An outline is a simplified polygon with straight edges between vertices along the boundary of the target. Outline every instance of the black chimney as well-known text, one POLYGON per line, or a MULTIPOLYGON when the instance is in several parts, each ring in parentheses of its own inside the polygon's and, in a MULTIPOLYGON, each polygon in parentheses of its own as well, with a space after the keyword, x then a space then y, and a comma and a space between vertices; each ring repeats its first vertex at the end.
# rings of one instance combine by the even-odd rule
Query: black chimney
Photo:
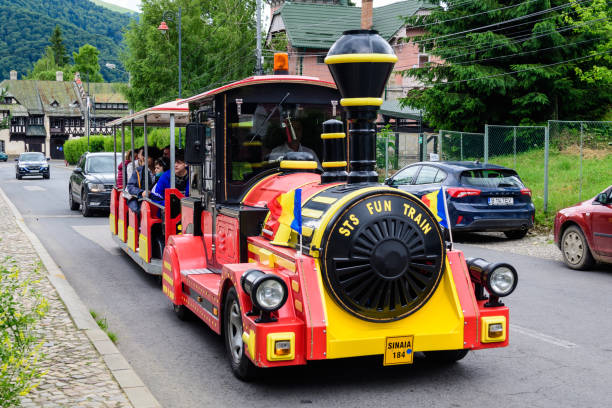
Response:
POLYGON ((351 30, 345 32, 330 49, 325 60, 337 85, 342 97, 340 103, 348 113, 350 145, 350 172, 348 176, 348 183, 378 182, 378 175, 375 170, 376 160, 376 135, 375 122, 378 110, 382 102, 381 96, 397 58, 389 44, 374 30, 351 30))
POLYGON ((323 132, 321 136, 323 143, 323 160, 322 165, 324 172, 321 176, 321 183, 343 182, 347 180, 348 174, 346 171, 347 164, 346 159, 346 136, 342 122, 335 119, 331 119, 323 122, 323 132))

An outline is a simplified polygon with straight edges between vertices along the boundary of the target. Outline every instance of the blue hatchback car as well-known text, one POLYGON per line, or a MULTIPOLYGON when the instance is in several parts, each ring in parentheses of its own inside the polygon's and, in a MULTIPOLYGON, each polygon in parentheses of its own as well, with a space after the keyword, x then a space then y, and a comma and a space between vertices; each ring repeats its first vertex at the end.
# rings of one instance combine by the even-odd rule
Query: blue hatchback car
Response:
POLYGON ((514 170, 500 166, 475 162, 419 162, 404 167, 393 176, 385 180, 386 184, 421 197, 444 186, 446 191, 448 212, 453 231, 503 231, 508 238, 515 239, 523 238, 533 225, 535 209, 531 199, 531 190, 525 187, 519 176, 514 170))

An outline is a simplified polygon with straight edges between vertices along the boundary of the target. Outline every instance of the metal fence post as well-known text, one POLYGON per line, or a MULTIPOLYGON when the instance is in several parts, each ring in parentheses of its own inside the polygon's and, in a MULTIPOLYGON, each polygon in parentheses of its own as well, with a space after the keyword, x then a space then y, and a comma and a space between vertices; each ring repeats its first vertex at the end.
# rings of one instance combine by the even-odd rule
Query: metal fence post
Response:
POLYGON ((489 129, 488 124, 485 124, 484 146, 484 163, 485 165, 488 164, 488 158, 489 148, 488 144, 489 138, 489 129))
POLYGON ((544 198, 543 209, 544 213, 547 213, 548 205, 548 181, 549 171, 548 173, 549 167, 549 126, 550 120, 545 128, 545 148, 544 177, 544 198))
POLYGON ((438 135, 438 146, 439 160, 442 161, 443 159, 443 151, 442 146, 443 146, 442 142, 443 138, 443 133, 444 131, 440 129, 438 135))
POLYGON ((388 137, 387 135, 384 139, 385 149, 385 179, 388 178, 388 137))
POLYGON ((517 165, 516 160, 516 135, 517 131, 516 127, 513 127, 513 144, 514 162, 514 169, 516 170, 517 165))
POLYGON ((461 161, 463 161, 464 160, 463 155, 463 132, 461 132, 460 135, 460 149, 461 161))
POLYGON ((581 199, 583 179, 583 123, 581 120, 580 125, 580 174, 579 179, 580 177, 579 186, 579 199, 581 202, 581 199))

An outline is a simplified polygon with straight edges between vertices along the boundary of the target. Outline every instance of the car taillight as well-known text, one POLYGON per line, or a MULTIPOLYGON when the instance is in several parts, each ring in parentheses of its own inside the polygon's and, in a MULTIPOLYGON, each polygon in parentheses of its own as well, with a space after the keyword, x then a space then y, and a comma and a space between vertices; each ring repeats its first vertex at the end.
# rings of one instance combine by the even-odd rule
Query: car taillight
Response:
POLYGON ((530 196, 531 198, 532 194, 532 193, 530 189, 526 188, 522 189, 521 190, 521 194, 530 196))
POLYGON ((449 196, 456 198, 460 198, 468 196, 476 196, 480 195, 481 191, 477 189, 461 188, 449 188, 446 190, 449 196))

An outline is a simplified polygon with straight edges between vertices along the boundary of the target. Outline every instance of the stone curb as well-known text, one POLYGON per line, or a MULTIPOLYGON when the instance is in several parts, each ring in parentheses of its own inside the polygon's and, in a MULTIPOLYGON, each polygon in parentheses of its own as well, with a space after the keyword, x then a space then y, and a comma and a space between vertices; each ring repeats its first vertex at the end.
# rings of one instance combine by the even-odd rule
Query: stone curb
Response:
POLYGON ((105 332, 101 330, 78 295, 38 238, 26 225, 22 216, 19 211, 0 187, 0 195, 6 202, 14 216, 19 227, 30 241, 48 272, 48 277, 67 309, 77 328, 85 333, 103 359, 106 365, 121 388, 127 396, 134 408, 161 408, 161 404, 157 401, 148 388, 142 381, 105 332))

